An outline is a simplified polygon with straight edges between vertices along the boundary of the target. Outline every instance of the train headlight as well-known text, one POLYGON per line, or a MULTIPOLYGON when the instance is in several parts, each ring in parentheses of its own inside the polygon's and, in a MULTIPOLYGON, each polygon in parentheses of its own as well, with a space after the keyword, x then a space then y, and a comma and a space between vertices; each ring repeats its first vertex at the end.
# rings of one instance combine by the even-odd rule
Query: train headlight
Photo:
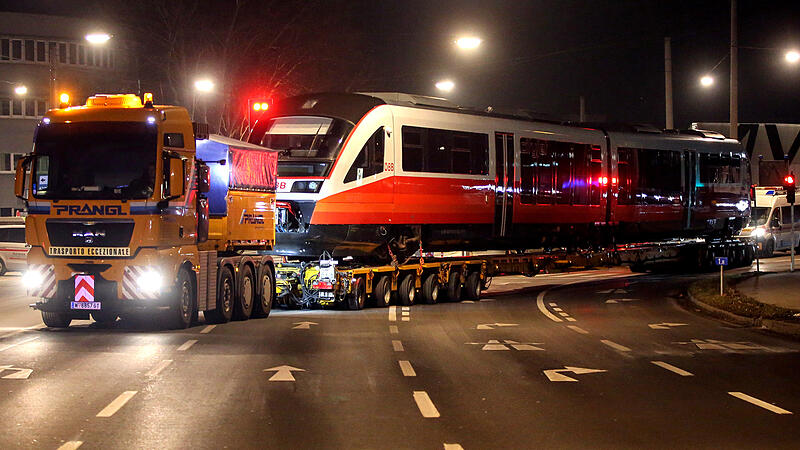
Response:
POLYGON ((320 181, 295 181, 292 185, 290 192, 307 193, 317 193, 321 190, 322 182, 320 181))
POLYGON ((753 229, 752 235, 757 238, 761 238, 765 236, 766 235, 766 231, 765 228, 760 227, 753 229))
POLYGON ((29 290, 32 290, 40 287, 44 280, 44 277, 41 272, 30 270, 24 273, 21 279, 22 284, 29 290))
POLYGON ((147 268, 136 278, 137 286, 141 292, 152 295, 158 294, 161 290, 163 283, 163 277, 155 268, 147 268))

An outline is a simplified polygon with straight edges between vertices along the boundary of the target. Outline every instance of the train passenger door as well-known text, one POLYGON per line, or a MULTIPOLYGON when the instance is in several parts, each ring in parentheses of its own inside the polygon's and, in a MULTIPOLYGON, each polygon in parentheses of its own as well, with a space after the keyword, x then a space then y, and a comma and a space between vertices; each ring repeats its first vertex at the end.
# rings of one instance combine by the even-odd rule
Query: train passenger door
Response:
POLYGON ((684 186, 683 193, 684 198, 682 204, 684 208, 684 225, 685 229, 692 229, 693 210, 696 206, 697 166, 697 152, 690 150, 685 150, 684 155, 683 174, 684 172, 683 182, 684 186))
POLYGON ((514 136, 510 133, 495 132, 495 210, 493 231, 494 237, 505 237, 510 234, 513 216, 514 190, 514 182, 515 178, 514 165, 515 160, 514 153, 514 136))

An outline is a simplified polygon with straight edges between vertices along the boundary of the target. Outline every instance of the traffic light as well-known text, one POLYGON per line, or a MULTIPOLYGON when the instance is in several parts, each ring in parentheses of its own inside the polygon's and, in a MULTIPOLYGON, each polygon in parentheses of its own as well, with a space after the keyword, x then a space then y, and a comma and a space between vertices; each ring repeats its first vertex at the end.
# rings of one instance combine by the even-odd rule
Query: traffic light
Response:
POLYGON ((795 200, 796 182, 795 177, 792 172, 784 177, 783 184, 783 188, 786 192, 787 198, 787 202, 791 204, 795 204, 795 200))
POLYGON ((248 99, 248 121, 251 126, 258 120, 268 111, 270 106, 272 102, 271 99, 248 99))

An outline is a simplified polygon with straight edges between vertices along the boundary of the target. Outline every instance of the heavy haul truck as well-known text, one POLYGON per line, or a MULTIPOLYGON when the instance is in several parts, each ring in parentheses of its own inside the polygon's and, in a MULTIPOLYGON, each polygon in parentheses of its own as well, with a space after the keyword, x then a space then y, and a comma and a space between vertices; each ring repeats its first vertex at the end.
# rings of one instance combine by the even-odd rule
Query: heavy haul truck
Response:
POLYGON ((67 327, 73 319, 93 319, 102 324, 113 323, 119 316, 157 316, 172 328, 187 328, 202 311, 206 320, 214 323, 268 316, 275 293, 275 270, 272 258, 263 254, 274 246, 274 220, 277 153, 259 146, 208 134, 206 125, 193 123, 184 107, 154 105, 152 95, 119 94, 90 96, 85 105, 50 110, 36 128, 33 149, 16 167, 15 194, 27 202, 26 239, 30 246, 28 270, 22 278, 30 295, 39 298, 31 307, 40 311, 47 327, 67 327))

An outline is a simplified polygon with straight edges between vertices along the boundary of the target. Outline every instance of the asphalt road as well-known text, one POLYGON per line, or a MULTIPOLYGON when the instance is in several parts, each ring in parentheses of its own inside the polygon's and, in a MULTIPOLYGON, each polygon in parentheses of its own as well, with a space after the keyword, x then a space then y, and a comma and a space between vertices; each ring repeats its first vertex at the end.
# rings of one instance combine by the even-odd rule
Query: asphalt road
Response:
POLYGON ((632 275, 622 268, 569 274, 497 278, 482 301, 351 311, 275 311, 269 318, 207 327, 203 324, 180 332, 131 327, 119 321, 112 329, 98 329, 86 321, 61 331, 43 330, 37 314, 26 310, 27 299, 10 277, 0 278, 0 306, 6 311, 0 328, 0 448, 38 448, 122 448, 486 448, 797 447, 800 409, 800 343, 756 330, 732 327, 681 306, 679 296, 690 275, 632 275))

